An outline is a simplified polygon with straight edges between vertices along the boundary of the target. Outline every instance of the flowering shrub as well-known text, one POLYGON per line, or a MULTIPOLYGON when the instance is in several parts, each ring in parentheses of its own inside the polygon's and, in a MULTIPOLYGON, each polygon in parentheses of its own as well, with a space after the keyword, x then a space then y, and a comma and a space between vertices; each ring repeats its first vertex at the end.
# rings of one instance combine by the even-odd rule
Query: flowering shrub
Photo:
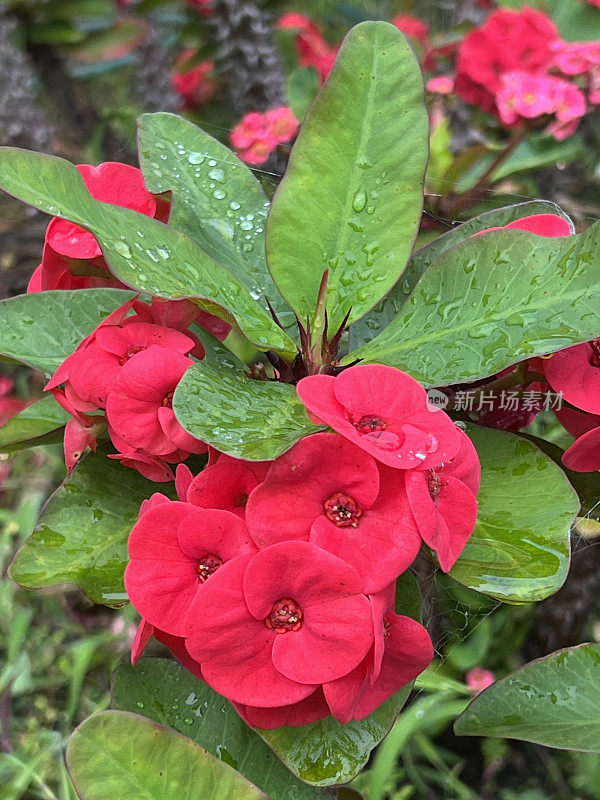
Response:
MULTIPOLYGON (((419 557, 471 591, 514 604, 542 600, 560 588, 569 567, 569 533, 581 503, 560 465, 564 452, 532 434, 519 435, 531 412, 524 399, 534 385, 565 401, 552 407, 581 438, 564 455, 566 467, 597 469, 598 282, 600 275, 598 224, 579 234, 561 208, 539 201, 489 211, 419 245, 430 128, 421 70, 399 24, 367 21, 352 30, 301 126, 286 107, 244 118, 232 144, 249 160, 298 133, 286 173, 270 203, 251 170, 223 145, 185 119, 166 112, 139 118, 140 170, 111 164, 78 167, 55 157, 5 147, 0 156, 0 184, 6 191, 53 216, 45 237, 44 259, 26 295, 3 302, 0 353, 45 372, 47 396, 6 423, 5 442, 11 447, 62 431, 68 476, 44 509, 38 530, 23 544, 10 569, 13 579, 31 588, 72 582, 94 601, 116 606, 130 600, 141 617, 127 674, 138 687, 115 675, 112 710, 93 716, 73 735, 67 756, 74 782, 83 794, 105 776, 115 796, 124 796, 123 775, 138 775, 158 798, 191 789, 206 797, 216 784, 233 796, 255 799, 340 785, 354 778, 388 730, 434 654, 411 568, 419 557), (172 708, 220 709, 210 730, 198 724, 192 740, 148 720, 166 722, 164 708, 146 679, 146 670, 174 669, 178 679, 162 681, 172 708), (254 764, 235 759, 236 771, 216 759, 234 738, 257 754, 254 764), (140 658, 152 635, 167 647, 181 666, 140 658), (499 415, 494 401, 509 392, 517 402, 499 415), (461 404, 473 392, 476 409, 461 404)), ((530 39, 528 57, 541 70, 552 57, 550 27, 528 12, 520 36, 530 39)), ((469 734, 496 732, 493 711, 481 716, 466 710, 456 725, 469 734)), ((556 743, 556 723, 533 733, 512 714, 503 724, 519 727, 517 735, 556 743)), ((512 683, 502 678, 473 699, 474 706, 510 696, 512 683)), ((527 724, 554 712, 528 693, 527 724)), ((295 18, 302 54, 316 31, 295 18)), ((490 676, 471 676, 476 691, 490 676)), ((171 727, 193 726, 176 714, 171 727)))

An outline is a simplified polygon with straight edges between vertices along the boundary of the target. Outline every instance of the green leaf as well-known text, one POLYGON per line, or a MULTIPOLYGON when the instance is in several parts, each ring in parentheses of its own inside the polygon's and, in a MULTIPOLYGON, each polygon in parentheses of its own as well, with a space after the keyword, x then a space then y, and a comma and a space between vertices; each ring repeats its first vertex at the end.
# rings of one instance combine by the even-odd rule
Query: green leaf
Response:
POLYGON ((62 429, 71 416, 59 406, 52 395, 45 397, 30 405, 7 421, 0 429, 0 452, 9 453, 22 449, 61 440, 62 436, 62 429))
MULTIPOLYGON (((347 783, 354 778, 368 761, 370 753, 388 733, 409 696, 413 683, 404 687, 365 719, 340 725, 332 716, 319 722, 294 728, 286 727, 271 731, 257 731, 292 772, 304 781, 319 786, 347 783)), ((409 616, 420 621, 422 600, 418 584, 412 575, 406 572, 397 581, 396 613, 409 616)))
POLYGON ((134 667, 122 662, 113 673, 112 690, 113 706, 119 709, 136 712, 184 733, 213 755, 237 769, 250 781, 258 786, 273 800, 324 800, 325 792, 302 783, 276 758, 271 750, 253 730, 248 727, 229 702, 191 674, 177 661, 145 657, 134 667))
POLYGON ((17 296, 0 302, 0 354, 38 369, 50 375, 107 316, 133 296, 131 292, 113 289, 79 289, 41 292, 17 296))
POLYGON ((562 37, 568 41, 597 41, 600 37, 600 12, 598 8, 576 0, 551 0, 550 13, 556 24, 562 37))
POLYGON ((271 460, 282 454, 301 438, 322 429, 310 421, 294 387, 288 384, 250 379, 233 362, 233 358, 217 364, 206 360, 199 362, 188 369, 176 389, 173 401, 175 415, 183 427, 194 436, 233 457, 254 461, 271 460))
POLYGON ((176 115, 163 112, 143 115, 138 119, 140 163, 147 188, 156 194, 172 192, 172 203, 169 225, 186 234, 217 262, 227 268, 251 294, 253 298, 268 298, 283 324, 293 324, 294 318, 275 286, 266 265, 264 233, 269 202, 260 184, 251 171, 232 151, 189 121, 176 115))
POLYGON ((476 697, 456 721, 454 728, 456 734, 519 739, 561 749, 600 752, 600 644, 584 644, 560 651, 525 665, 499 680, 476 697))
POLYGON ((206 800, 269 800, 266 796, 227 764, 213 757, 190 739, 173 730, 140 716, 123 711, 102 711, 86 719, 72 734, 66 753, 69 772, 81 800, 180 800, 195 798, 206 800))
POLYGON ((98 240, 112 273, 126 285, 159 297, 170 299, 190 298, 210 312, 230 321, 235 318, 244 334, 259 347, 295 354, 295 344, 274 322, 268 312, 259 306, 248 291, 229 271, 218 264, 183 233, 158 221, 137 212, 95 200, 88 192, 78 171, 71 163, 57 157, 11 148, 0 148, 0 186, 7 192, 47 213, 64 218, 91 231, 98 240))
POLYGON ((557 591, 565 580, 569 565, 570 545, 569 532, 579 506, 578 497, 560 468, 529 441, 511 433, 469 425, 468 433, 476 447, 482 466, 482 480, 478 496, 479 510, 475 530, 450 573, 451 577, 468 587, 508 603, 522 603, 541 600, 557 591))
MULTIPOLYGON (((35 531, 20 548, 10 567, 10 575, 13 580, 28 588, 38 588, 69 583, 77 585, 94 602, 117 607, 127 601, 123 579, 127 559, 126 544, 128 536, 137 519, 141 502, 155 492, 157 487, 134 470, 122 466, 100 452, 86 456, 73 472, 53 494, 44 508, 35 531)), ((161 484, 161 491, 169 492, 172 487, 161 484)))
POLYGON ((327 309, 330 331, 336 331, 351 308, 350 321, 360 318, 389 290, 403 270, 417 235, 422 209, 422 190, 428 151, 428 119, 423 98, 422 76, 413 52, 398 29, 386 22, 365 22, 353 28, 344 41, 333 70, 310 109, 291 154, 288 169, 274 197, 267 225, 267 262, 280 291, 302 320, 314 314, 324 269, 329 269, 327 309))
POLYGON ((301 121, 306 115, 311 104, 319 91, 319 75, 313 67, 306 67, 293 69, 288 78, 287 85, 287 93, 288 103, 297 119, 301 121))
POLYGON ((350 328, 350 335, 353 349, 370 341, 385 328, 400 311, 422 275, 438 256, 458 244, 466 240, 474 234, 492 227, 501 227, 524 217, 546 213, 559 215, 568 220, 574 234, 575 230, 570 219, 556 204, 545 201, 538 200, 505 207, 484 213, 458 226, 429 242, 415 252, 401 278, 383 301, 379 304, 366 316, 350 328))
POLYGON ((596 223, 583 234, 561 238, 550 238, 515 230, 499 230, 464 242, 441 254, 424 274, 400 312, 380 335, 345 358, 346 363, 360 358, 366 363, 381 363, 403 369, 426 385, 446 385, 485 377, 528 357, 549 353, 594 338, 600 328, 600 311, 597 288, 600 283, 600 223, 596 223))

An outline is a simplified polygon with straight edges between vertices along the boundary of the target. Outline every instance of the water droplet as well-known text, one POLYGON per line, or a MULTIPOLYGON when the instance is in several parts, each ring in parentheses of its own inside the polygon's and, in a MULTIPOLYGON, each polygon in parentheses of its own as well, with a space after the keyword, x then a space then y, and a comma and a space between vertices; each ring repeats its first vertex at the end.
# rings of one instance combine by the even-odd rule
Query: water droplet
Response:
POLYGON ((116 242, 114 246, 114 250, 120 255, 125 258, 129 259, 133 256, 130 247, 124 242, 116 242))
POLYGON ((210 159, 208 162, 208 166, 211 167, 216 167, 217 165, 217 161, 213 159, 210 159))
POLYGON ((210 170, 208 174, 211 179, 220 182, 224 182, 225 178, 225 173, 223 169, 219 168, 215 168, 210 170))
POLYGON ((241 206, 239 202, 235 201, 232 201, 229 205, 232 210, 239 210, 241 206))
POLYGON ((406 295, 410 294, 411 288, 408 279, 405 278, 401 281, 400 285, 400 289, 402 293, 406 295))
POLYGON ((363 211, 366 205, 367 199, 366 193, 364 189, 360 188, 355 194, 352 203, 352 207, 355 212, 359 213, 363 211))
POLYGON ((201 153, 197 152, 191 152, 188 156, 188 162, 191 164, 201 164, 204 162, 205 158, 201 153))
POLYGON ((216 189, 213 193, 213 197, 220 200, 226 198, 226 195, 227 196, 225 191, 221 189, 216 189))

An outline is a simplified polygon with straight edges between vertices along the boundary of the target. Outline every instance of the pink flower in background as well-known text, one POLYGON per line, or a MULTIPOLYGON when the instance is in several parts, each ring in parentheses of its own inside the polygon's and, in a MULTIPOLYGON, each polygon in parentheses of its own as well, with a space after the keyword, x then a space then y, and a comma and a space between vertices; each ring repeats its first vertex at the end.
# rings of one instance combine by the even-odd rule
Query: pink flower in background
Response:
POLYGON ((526 120, 554 114, 555 120, 548 129, 559 141, 573 134, 586 110, 585 96, 577 86, 560 78, 546 75, 533 75, 520 71, 511 71, 501 76, 501 85, 495 96, 500 120, 507 125, 513 125, 526 120))
POLYGON ((454 89, 454 79, 449 76, 437 76, 430 79, 427 83, 426 87, 429 92, 442 95, 447 95, 452 93, 454 89))
POLYGON ((466 678, 467 685, 475 695, 487 688, 494 683, 495 679, 494 673, 492 671, 479 667, 475 667, 467 673, 466 678))
POLYGON ((595 7, 600 8, 600 0, 578 0, 581 2, 586 2, 586 3, 595 7))
POLYGON ((533 119, 556 111, 564 95, 566 82, 544 75, 532 75, 526 72, 516 70, 504 73, 500 78, 500 86, 495 95, 496 103, 501 121, 508 125, 512 125, 524 119, 533 119))
POLYGON ((600 42, 568 42, 559 39, 552 43, 551 48, 553 53, 554 65, 565 75, 571 76, 584 74, 594 66, 600 64, 600 42))
POLYGON ((230 141, 241 160, 248 164, 257 165, 265 163, 279 144, 290 141, 297 133, 299 124, 292 111, 286 107, 281 107, 264 113, 254 112, 245 115, 232 131, 230 135, 230 141))

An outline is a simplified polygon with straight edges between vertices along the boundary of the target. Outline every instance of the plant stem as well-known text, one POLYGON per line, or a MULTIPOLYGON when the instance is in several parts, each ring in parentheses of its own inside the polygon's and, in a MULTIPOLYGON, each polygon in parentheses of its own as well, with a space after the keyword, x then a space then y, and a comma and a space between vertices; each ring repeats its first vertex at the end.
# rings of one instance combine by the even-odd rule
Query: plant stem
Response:
POLYGON ((510 155, 525 138, 529 132, 528 126, 524 126, 521 130, 513 136, 504 149, 499 152, 472 189, 468 190, 459 196, 444 209, 445 213, 450 216, 455 216, 474 202, 481 190, 488 188, 488 184, 493 182, 492 178, 498 168, 510 155))

